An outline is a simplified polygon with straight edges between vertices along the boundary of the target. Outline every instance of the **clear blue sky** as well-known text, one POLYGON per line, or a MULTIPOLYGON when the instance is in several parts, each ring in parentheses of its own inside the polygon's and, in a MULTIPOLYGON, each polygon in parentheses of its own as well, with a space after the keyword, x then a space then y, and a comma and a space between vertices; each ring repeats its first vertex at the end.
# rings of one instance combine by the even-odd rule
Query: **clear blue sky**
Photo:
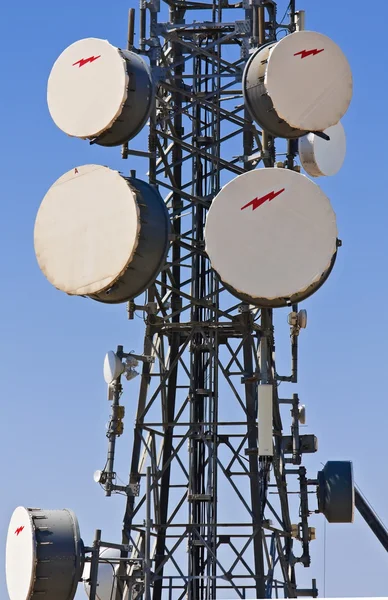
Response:
MULTIPOLYGON (((123 498, 105 499, 91 475, 105 463, 106 449, 105 427, 109 409, 102 373, 104 353, 122 343, 129 349, 141 350, 143 329, 141 320, 127 322, 125 306, 108 307, 88 300, 70 298, 51 287, 38 270, 33 249, 33 229, 36 212, 47 189, 63 173, 78 164, 95 162, 122 169, 138 168, 138 174, 144 176, 146 165, 137 161, 122 165, 119 149, 107 150, 65 137, 52 123, 46 105, 46 81, 53 62, 66 46, 83 37, 102 37, 117 45, 125 44, 128 4, 90 1, 8 3, 3 7, 0 61, 2 78, 0 102, 2 116, 0 174, 2 208, 0 224, 0 269, 2 282, 0 356, 3 484, 0 505, 0 562, 3 558, 8 520, 15 506, 70 507, 78 514, 85 543, 91 543, 95 527, 102 527, 104 539, 118 540, 123 510, 123 498)), ((304 1, 297 4, 307 11, 306 27, 327 34, 341 46, 350 61, 354 77, 354 98, 343 122, 347 135, 348 149, 345 165, 337 177, 318 182, 333 201, 343 246, 333 273, 323 288, 303 305, 309 312, 309 326, 300 339, 300 383, 297 390, 307 407, 308 431, 319 436, 319 452, 308 461, 311 477, 329 459, 352 459, 356 480, 381 517, 388 523, 388 473, 386 455, 388 408, 384 379, 388 363, 387 343, 388 319, 384 299, 387 295, 388 215, 384 142, 386 130, 388 4, 383 0, 377 0, 368 7, 359 0, 304 1)), ((327 525, 326 596, 388 596, 387 571, 388 557, 357 514, 354 525, 327 525)), ((317 540, 312 545, 312 568, 300 571, 299 581, 307 586, 315 576, 323 596, 323 516, 317 515, 310 520, 317 528, 317 540)), ((121 438, 118 471, 123 478, 127 475, 136 387, 128 398, 127 437, 121 438)), ((283 326, 276 353, 285 371, 288 366, 287 330, 283 326)), ((0 572, 0 599, 7 598, 3 568, 0 572)))

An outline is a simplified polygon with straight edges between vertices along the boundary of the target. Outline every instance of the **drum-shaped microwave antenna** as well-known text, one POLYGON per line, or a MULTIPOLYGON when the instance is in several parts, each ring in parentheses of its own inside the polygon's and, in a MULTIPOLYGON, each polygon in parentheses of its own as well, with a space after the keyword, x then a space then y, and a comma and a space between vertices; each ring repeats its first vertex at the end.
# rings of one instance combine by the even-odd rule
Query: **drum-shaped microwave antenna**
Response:
POLYGON ((305 176, 288 169, 265 168, 251 171, 238 176, 226 185, 214 199, 208 213, 205 228, 205 245, 212 266, 227 289, 233 294, 249 304, 265 307, 279 307, 299 302, 314 293, 327 279, 334 264, 338 246, 336 218, 329 200, 317 185, 305 176))
POLYGON ((355 493, 352 462, 348 461, 328 461, 322 471, 318 472, 318 486, 317 490, 318 506, 319 511, 324 514, 328 522, 333 523, 352 523, 354 519, 355 493))
POLYGON ((303 168, 311 177, 331 176, 335 175, 342 167, 346 153, 346 138, 344 128, 340 122, 324 131, 330 139, 326 140, 310 132, 307 136, 299 137, 298 144, 299 156, 303 168))
POLYGON ((106 355, 104 361, 104 378, 106 383, 109 384, 113 383, 125 370, 125 366, 118 357, 115 352, 109 351, 106 355))
POLYGON ((47 99, 49 111, 53 120, 58 127, 69 136, 92 140, 101 146, 117 146, 135 137, 146 123, 152 106, 153 86, 150 69, 142 57, 130 51, 114 47, 107 41, 94 38, 88 38, 77 41, 64 50, 54 64, 49 77, 47 91, 47 99))
POLYGON ((34 234, 35 252, 40 269, 53 286, 69 295, 86 296, 98 301, 108 303, 124 302, 141 294, 154 280, 162 268, 168 250, 170 225, 168 213, 164 202, 156 188, 136 178, 126 178, 118 172, 99 165, 84 165, 71 170, 57 180, 43 199, 36 218, 34 234))
POLYGON ((73 600, 83 571, 84 563, 84 548, 80 535, 77 517, 70 510, 46 510, 18 507, 12 515, 9 526, 6 548, 6 577, 8 592, 10 600, 39 600, 43 597, 47 600, 73 600))
POLYGON ((297 138, 311 131, 323 131, 339 122, 348 109, 352 96, 353 83, 349 64, 341 49, 328 37, 319 33, 310 31, 300 31, 286 36, 278 42, 265 45, 252 54, 246 65, 243 76, 243 90, 245 102, 252 117, 261 127, 275 136, 286 138, 297 138))
MULTIPOLYGON (((114 597, 114 592, 116 591, 115 580, 115 575, 119 563, 109 562, 110 559, 116 559, 120 558, 120 550, 108 548, 100 551, 100 560, 98 568, 98 584, 96 596, 96 600, 112 600, 114 597)), ((88 597, 90 597, 90 585, 87 581, 90 575, 90 563, 86 563, 83 576, 84 582, 84 588, 88 597)))

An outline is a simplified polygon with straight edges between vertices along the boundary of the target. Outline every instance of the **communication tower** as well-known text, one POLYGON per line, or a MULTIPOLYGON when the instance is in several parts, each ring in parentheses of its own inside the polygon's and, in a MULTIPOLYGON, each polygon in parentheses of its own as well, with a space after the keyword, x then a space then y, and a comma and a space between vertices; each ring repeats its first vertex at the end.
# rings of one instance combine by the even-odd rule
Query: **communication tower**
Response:
POLYGON ((105 303, 126 303, 129 320, 138 312, 145 314, 145 342, 133 352, 123 342, 105 356, 104 372, 111 409, 106 466, 93 475, 108 496, 120 492, 126 495, 121 539, 103 543, 99 529, 91 546, 83 544, 75 515, 70 511, 18 507, 12 517, 7 542, 7 583, 11 600, 73 600, 79 580, 92 600, 257 598, 318 596, 315 579, 307 590, 297 587, 297 569, 310 566, 310 544, 316 536, 309 516, 320 511, 330 523, 351 523, 356 499, 351 462, 330 462, 311 478, 302 463, 304 454, 317 451, 317 437, 299 431, 307 416, 296 392, 284 399, 279 393, 280 382, 298 383, 298 337, 307 324, 307 314, 298 304, 320 289, 332 271, 340 245, 335 215, 329 200, 312 178, 334 175, 343 164, 346 142, 341 120, 352 99, 352 77, 348 62, 336 43, 323 34, 305 30, 304 11, 297 11, 293 0, 282 19, 273 0, 167 0, 141 0, 139 13, 140 35, 136 46, 134 38, 135 11, 130 9, 127 47, 118 49, 105 40, 90 38, 75 42, 60 55, 50 73, 47 96, 51 118, 65 134, 107 147, 122 147, 122 158, 143 157, 148 164, 148 180, 140 179, 133 170, 119 172, 100 165, 77 165, 51 186, 39 209, 35 225, 35 249, 39 266, 51 284, 63 292, 105 303), (291 375, 278 374, 275 359, 274 310, 289 306, 291 375), (118 485, 115 467, 117 440, 124 434, 132 439, 128 485, 118 485), (124 429, 126 398, 134 402, 129 381, 140 375, 134 430, 124 429), (149 129, 147 149, 132 149, 132 141, 146 125, 149 129), (283 416, 288 406, 291 422, 283 416))

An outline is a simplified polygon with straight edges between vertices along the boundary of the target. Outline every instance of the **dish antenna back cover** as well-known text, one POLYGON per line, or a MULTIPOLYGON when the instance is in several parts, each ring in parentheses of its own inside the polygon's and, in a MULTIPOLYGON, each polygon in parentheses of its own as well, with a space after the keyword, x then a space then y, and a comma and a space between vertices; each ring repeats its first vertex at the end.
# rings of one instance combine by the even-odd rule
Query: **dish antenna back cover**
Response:
POLYGON ((108 41, 94 38, 87 38, 74 43, 64 50, 53 66, 48 80, 47 97, 49 111, 55 124, 69 136, 92 140, 101 146, 117 146, 133 138, 145 125, 151 110, 153 94, 153 85, 150 69, 142 57, 130 51, 114 47, 108 41))
POLYGON ((336 217, 329 200, 318 186, 305 176, 288 169, 264 168, 250 171, 238 176, 226 185, 214 199, 208 213, 205 228, 206 249, 212 266, 225 286, 236 296, 249 304, 267 307, 278 307, 303 300, 318 290, 330 274, 337 253, 337 234, 336 217))
POLYGON ((349 461, 328 461, 323 470, 318 473, 318 487, 317 491, 319 511, 323 513, 329 523, 352 523, 354 519, 355 493, 352 463, 349 461))
POLYGON ((78 583, 81 578, 84 565, 84 553, 77 518, 70 510, 46 510, 18 507, 12 515, 9 526, 6 548, 6 577, 8 592, 10 600, 73 600, 76 593, 78 583))
POLYGON ((41 270, 53 286, 69 295, 86 296, 105 303, 120 303, 136 297, 152 283, 162 268, 168 250, 170 225, 168 212, 162 198, 157 190, 147 183, 135 178, 126 178, 117 171, 98 165, 84 165, 71 170, 57 180, 43 199, 36 218, 34 236, 35 253, 41 270))
POLYGON ((319 33, 310 31, 300 31, 286 36, 278 42, 265 45, 252 54, 246 65, 243 76, 243 93, 246 104, 253 119, 272 135, 285 138, 297 138, 311 131, 322 131, 339 122, 348 109, 352 96, 353 82, 349 64, 341 49, 328 37, 319 33))

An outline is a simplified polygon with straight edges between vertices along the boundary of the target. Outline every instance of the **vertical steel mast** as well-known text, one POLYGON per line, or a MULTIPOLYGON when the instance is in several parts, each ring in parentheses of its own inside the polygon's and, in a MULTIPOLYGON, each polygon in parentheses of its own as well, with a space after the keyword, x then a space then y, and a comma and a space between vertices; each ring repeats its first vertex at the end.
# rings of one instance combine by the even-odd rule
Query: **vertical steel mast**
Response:
MULTIPOLYGON (((152 525, 143 521, 147 495, 128 495, 124 518, 122 543, 133 545, 133 557, 144 558, 150 570, 146 579, 145 599, 184 598, 191 600, 280 596, 317 595, 314 581, 311 590, 296 590, 295 563, 310 565, 307 482, 303 466, 287 472, 286 462, 301 463, 300 447, 294 443, 292 459, 286 458, 274 360, 272 309, 257 310, 236 300, 219 283, 204 251, 205 216, 213 198, 228 180, 255 167, 261 160, 266 167, 275 164, 274 139, 254 126, 243 103, 241 85, 242 72, 251 49, 275 39, 279 28, 294 30, 295 10, 293 1, 289 6, 290 25, 278 24, 275 1, 230 3, 220 0, 209 2, 170 0, 165 5, 155 0, 140 3, 140 51, 147 53, 160 80, 149 130, 149 181, 165 194, 173 225, 172 244, 168 262, 155 285, 149 290, 146 305, 146 332, 143 352, 155 362, 144 362, 135 425, 129 483, 145 492, 146 466, 151 468, 152 525), (259 460, 257 445, 257 398, 259 384, 274 383, 274 461, 259 460), (292 526, 288 496, 288 473, 300 478, 300 525, 292 526), (293 537, 303 543, 300 558, 294 554, 293 537), (152 534, 149 550, 146 543, 147 529, 152 534), (275 496, 269 501, 269 489, 275 496)), ((292 405, 294 434, 298 435, 298 397, 283 401, 292 405)), ((116 600, 123 598, 125 572, 120 570, 116 600)), ((143 586, 129 584, 129 599, 143 593, 143 586)), ((292 142, 289 143, 287 168, 294 168, 292 142)), ((293 329, 294 364, 296 368, 297 329, 293 329)), ((129 316, 139 308, 130 301, 129 316)), ((291 378, 282 378, 296 381, 296 370, 291 378)), ((125 157, 133 152, 125 147, 125 157)))

